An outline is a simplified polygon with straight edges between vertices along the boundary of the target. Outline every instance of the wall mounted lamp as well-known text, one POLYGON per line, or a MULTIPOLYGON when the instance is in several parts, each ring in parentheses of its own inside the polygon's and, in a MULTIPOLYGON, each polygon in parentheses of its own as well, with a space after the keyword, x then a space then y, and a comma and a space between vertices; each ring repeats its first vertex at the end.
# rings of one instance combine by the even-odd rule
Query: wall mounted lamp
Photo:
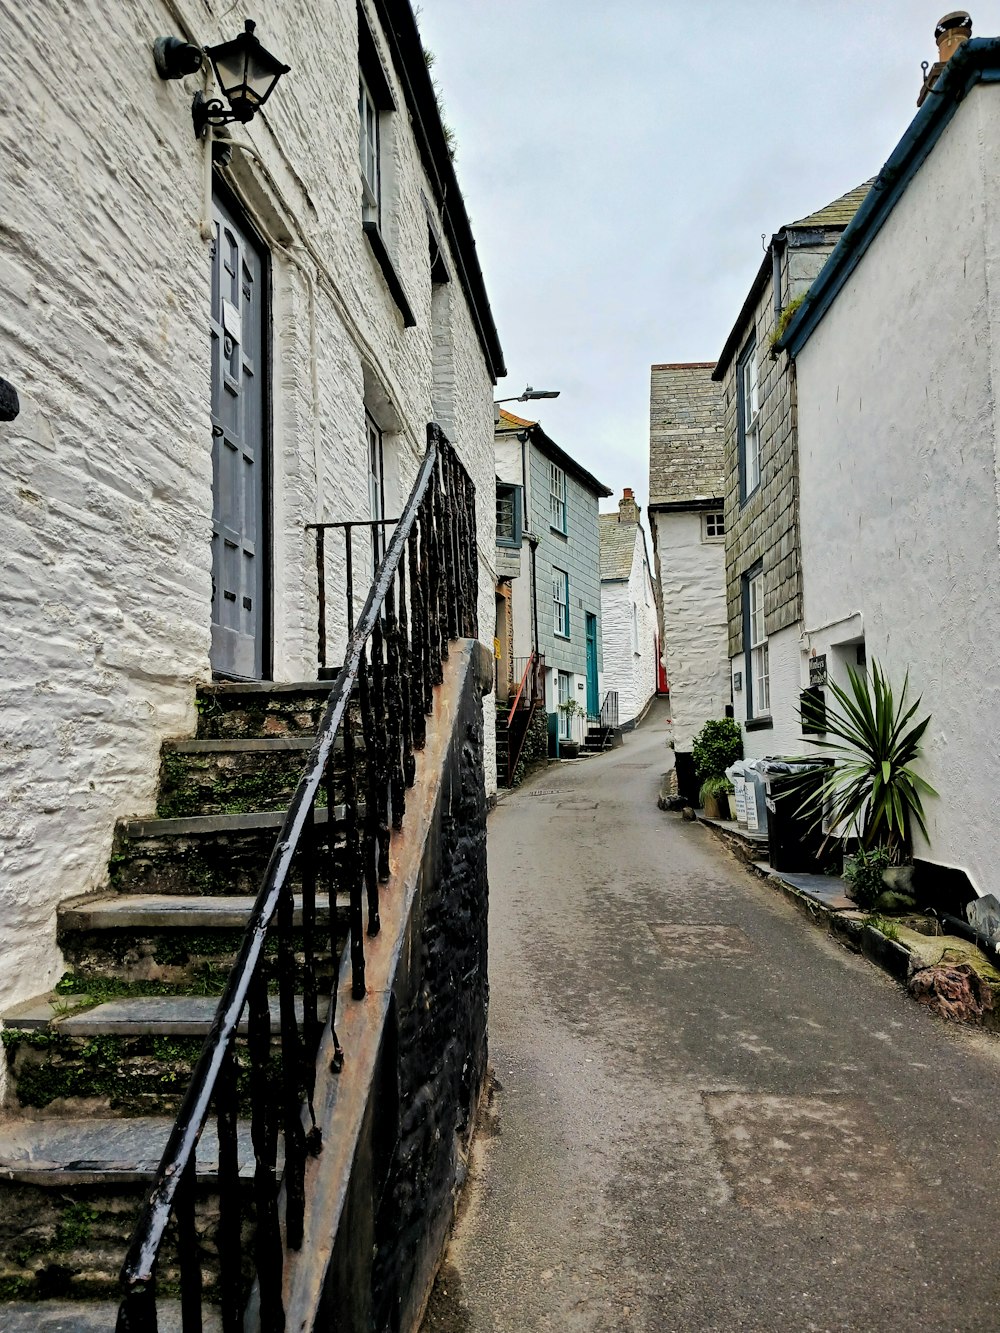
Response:
POLYGON ((255 22, 246 19, 244 31, 234 39, 203 50, 176 37, 158 38, 152 49, 158 73, 162 79, 177 79, 198 71, 206 55, 212 63, 217 82, 228 104, 228 108, 219 98, 209 98, 199 91, 195 96, 192 111, 196 137, 202 138, 208 125, 222 125, 232 122, 248 123, 269 97, 280 77, 291 69, 267 50, 255 36, 255 22))

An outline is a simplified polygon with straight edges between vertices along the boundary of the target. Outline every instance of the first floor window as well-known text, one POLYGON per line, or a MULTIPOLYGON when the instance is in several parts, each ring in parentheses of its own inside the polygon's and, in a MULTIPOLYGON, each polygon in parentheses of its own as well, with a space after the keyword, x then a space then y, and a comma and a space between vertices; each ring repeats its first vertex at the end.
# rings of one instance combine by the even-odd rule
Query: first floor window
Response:
POLYGON ((514 485, 505 484, 498 481, 496 485, 496 506, 497 542, 499 546, 514 547, 521 545, 520 488, 514 485))
POLYGON ((759 384, 755 343, 753 339, 740 358, 737 373, 737 426, 738 430, 741 501, 745 501, 757 488, 760 482, 761 450, 759 415, 759 384))
POLYGON ((569 708, 565 706, 572 701, 572 674, 559 670, 558 678, 559 732, 561 739, 569 739, 571 735, 571 726, 572 720, 569 708))
POLYGON ((758 568, 746 577, 745 586, 744 621, 746 672, 748 686, 747 717, 767 716, 770 712, 768 643, 765 628, 764 599, 764 578, 762 569, 758 568))
POLYGON ((365 78, 361 76, 359 80, 359 144, 363 199, 363 217, 365 221, 380 223, 381 199, 379 111, 365 78))
POLYGON ((554 618, 553 627, 556 634, 566 638, 570 638, 569 601, 569 573, 554 567, 552 573, 553 605, 554 618))
POLYGON ((703 514, 703 540, 708 541, 720 539, 725 535, 724 513, 720 511, 713 511, 703 514))
POLYGON ((550 482, 550 525, 561 533, 566 533, 567 529, 566 514, 566 482, 564 470, 554 463, 550 462, 549 468, 550 482))

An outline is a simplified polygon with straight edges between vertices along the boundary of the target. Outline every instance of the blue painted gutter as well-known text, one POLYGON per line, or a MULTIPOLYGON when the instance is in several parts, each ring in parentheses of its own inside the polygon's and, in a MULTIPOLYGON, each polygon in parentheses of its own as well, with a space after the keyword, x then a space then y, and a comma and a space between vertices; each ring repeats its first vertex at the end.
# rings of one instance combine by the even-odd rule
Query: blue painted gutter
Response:
POLYGON ((1000 37, 968 40, 952 57, 885 165, 777 343, 776 350, 787 350, 792 357, 797 356, 861 260, 894 207, 947 126, 963 98, 976 84, 1000 82, 1000 37))

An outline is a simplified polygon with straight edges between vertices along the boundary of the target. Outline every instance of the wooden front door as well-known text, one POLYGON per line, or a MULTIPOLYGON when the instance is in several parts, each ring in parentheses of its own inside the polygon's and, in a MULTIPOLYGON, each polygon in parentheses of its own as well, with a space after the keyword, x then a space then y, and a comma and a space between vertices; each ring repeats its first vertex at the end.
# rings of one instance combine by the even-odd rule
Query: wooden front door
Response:
POLYGON ((213 583, 211 665, 215 675, 255 680, 263 678, 269 657, 266 639, 269 579, 265 504, 268 442, 266 372, 268 253, 219 198, 214 199, 215 237, 212 264, 212 303, 211 308, 213 501, 212 560, 213 583))

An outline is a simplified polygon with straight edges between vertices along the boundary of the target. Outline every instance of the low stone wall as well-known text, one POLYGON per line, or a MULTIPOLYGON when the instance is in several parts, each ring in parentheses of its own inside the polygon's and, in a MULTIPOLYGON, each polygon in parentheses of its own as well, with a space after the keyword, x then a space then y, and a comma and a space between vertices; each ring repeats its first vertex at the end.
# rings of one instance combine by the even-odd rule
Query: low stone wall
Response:
POLYGON ((392 881, 382 889, 382 932, 366 944, 368 996, 361 1004, 350 999, 348 978, 342 977, 336 1026, 345 1051, 344 1069, 317 1088, 317 1116, 323 1128, 324 1150, 309 1168, 306 1241, 286 1284, 287 1326, 360 1333, 374 1329, 410 1333, 418 1328, 448 1234, 465 1174, 465 1161, 487 1065, 487 910, 486 821, 481 694, 492 687, 492 663, 481 645, 469 641, 453 647, 401 834, 393 840, 392 881))

